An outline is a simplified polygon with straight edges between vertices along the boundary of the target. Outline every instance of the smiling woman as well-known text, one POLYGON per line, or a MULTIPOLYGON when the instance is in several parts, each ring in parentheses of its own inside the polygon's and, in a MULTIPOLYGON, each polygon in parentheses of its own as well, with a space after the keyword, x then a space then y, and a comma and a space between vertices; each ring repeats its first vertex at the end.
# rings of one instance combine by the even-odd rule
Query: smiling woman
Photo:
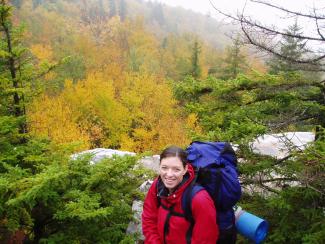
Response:
POLYGON ((186 163, 186 155, 183 151, 176 147, 171 147, 164 150, 164 151, 160 158, 161 158, 160 165, 160 177, 162 181, 165 186, 169 191, 169 193, 172 193, 175 189, 183 180, 184 176, 186 173, 188 169, 188 167, 186 163))
POLYGON ((197 243, 215 244, 219 236, 219 230, 216 219, 216 210, 213 201, 206 190, 201 190, 193 197, 192 204, 193 221, 186 219, 184 214, 184 210, 182 206, 182 197, 186 189, 188 189, 195 177, 193 167, 187 163, 187 153, 182 149, 176 146, 172 146, 165 149, 160 156, 160 168, 159 175, 155 180, 149 190, 144 203, 142 218, 142 226, 146 244, 175 243, 185 244, 189 242, 193 244, 197 243))

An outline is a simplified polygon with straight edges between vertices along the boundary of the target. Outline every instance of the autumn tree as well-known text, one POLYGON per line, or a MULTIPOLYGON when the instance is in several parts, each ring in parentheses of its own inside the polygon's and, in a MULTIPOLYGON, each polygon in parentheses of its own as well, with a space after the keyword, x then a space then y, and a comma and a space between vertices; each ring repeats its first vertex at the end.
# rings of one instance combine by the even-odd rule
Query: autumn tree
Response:
POLYGON ((102 37, 109 29, 105 29, 109 17, 108 13, 103 9, 103 2, 101 1, 80 1, 82 2, 81 11, 81 20, 86 27, 88 27, 88 29, 97 43, 99 44, 103 41, 103 37, 102 37))
POLYGON ((132 121, 128 134, 125 134, 123 138, 121 147, 124 149, 139 152, 149 151, 158 152, 168 144, 173 144, 184 145, 189 142, 185 127, 185 122, 181 115, 177 112, 176 105, 176 101, 170 88, 166 83, 155 76, 145 73, 130 73, 126 78, 126 83, 121 92, 121 102, 132 114, 132 121))

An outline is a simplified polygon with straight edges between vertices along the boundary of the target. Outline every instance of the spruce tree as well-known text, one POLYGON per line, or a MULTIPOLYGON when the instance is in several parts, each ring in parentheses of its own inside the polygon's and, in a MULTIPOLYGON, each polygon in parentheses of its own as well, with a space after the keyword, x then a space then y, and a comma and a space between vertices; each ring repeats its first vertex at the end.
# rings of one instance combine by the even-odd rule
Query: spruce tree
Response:
POLYGON ((28 88, 28 80, 32 77, 28 77, 28 64, 25 62, 27 58, 26 55, 27 49, 23 47, 20 40, 22 33, 22 28, 17 28, 13 27, 10 17, 11 17, 12 8, 7 1, 1 0, 0 5, 0 65, 1 63, 0 72, 0 87, 2 107, 1 110, 3 116, 15 116, 19 122, 19 132, 23 134, 27 133, 27 126, 25 117, 26 113, 25 98, 26 100, 26 92, 28 88))
POLYGON ((195 78, 199 78, 201 75, 201 68, 199 62, 199 57, 201 50, 201 48, 197 40, 195 40, 194 45, 192 51, 192 59, 191 57, 192 65, 190 74, 195 78))
POLYGON ((241 49, 242 45, 239 36, 237 36, 233 41, 232 45, 226 49, 226 56, 224 60, 224 65, 221 71, 221 75, 220 78, 225 79, 232 79, 236 78, 238 74, 243 73, 247 70, 248 65, 245 56, 242 54, 241 49))
MULTIPOLYGON (((287 34, 294 35, 290 36, 284 36, 280 43, 280 49, 279 53, 284 56, 289 57, 293 60, 300 59, 306 52, 306 41, 292 37, 298 35, 302 35, 302 29, 298 25, 297 20, 293 25, 288 27, 286 31, 287 34)), ((271 60, 268 62, 269 68, 269 72, 272 74, 277 74, 282 71, 283 72, 296 71, 300 69, 299 65, 287 59, 284 59, 278 56, 273 56, 271 60)))

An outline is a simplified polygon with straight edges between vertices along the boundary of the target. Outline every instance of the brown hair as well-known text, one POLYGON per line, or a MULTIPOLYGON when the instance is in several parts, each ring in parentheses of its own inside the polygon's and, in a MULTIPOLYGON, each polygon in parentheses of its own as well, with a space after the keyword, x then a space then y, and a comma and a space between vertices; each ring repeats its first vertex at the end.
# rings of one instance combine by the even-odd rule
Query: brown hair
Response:
POLYGON ((186 151, 179 147, 175 146, 170 146, 166 148, 165 148, 160 155, 160 161, 161 163, 162 159, 170 157, 176 157, 180 159, 183 165, 183 167, 185 167, 187 162, 187 155, 186 151))

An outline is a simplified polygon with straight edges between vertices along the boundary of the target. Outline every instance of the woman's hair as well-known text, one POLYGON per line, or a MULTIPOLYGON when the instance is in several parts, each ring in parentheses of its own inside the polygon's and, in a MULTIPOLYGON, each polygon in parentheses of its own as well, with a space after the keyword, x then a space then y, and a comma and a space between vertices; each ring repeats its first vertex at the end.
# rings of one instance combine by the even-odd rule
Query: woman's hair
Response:
POLYGON ((179 147, 175 146, 170 146, 166 148, 165 148, 160 155, 160 161, 161 163, 162 159, 170 157, 176 157, 180 159, 183 165, 183 167, 185 167, 187 162, 187 155, 186 151, 179 147))

